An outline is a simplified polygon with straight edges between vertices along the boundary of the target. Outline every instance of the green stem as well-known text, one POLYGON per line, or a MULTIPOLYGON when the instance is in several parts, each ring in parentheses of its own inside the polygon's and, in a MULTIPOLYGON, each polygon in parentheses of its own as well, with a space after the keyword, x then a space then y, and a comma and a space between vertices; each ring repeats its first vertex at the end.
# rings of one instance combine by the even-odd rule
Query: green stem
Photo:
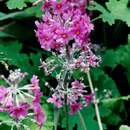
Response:
MULTIPOLYGON (((68 111, 67 102, 67 92, 64 96, 65 102, 64 100, 65 104, 65 108, 64 106, 65 110, 66 122, 66 130, 69 130, 69 122, 68 117, 69 119, 68 115, 68 111)), ((68 76, 68 70, 66 70, 64 75, 63 82, 63 86, 65 90, 66 92, 68 88, 68 82, 67 84, 68 76)))
POLYGON ((78 113, 80 120, 82 128, 82 130, 87 130, 83 117, 80 111, 78 111, 78 113))
POLYGON ((65 109, 66 121, 66 130, 69 130, 69 121, 68 118, 69 120, 68 113, 68 109, 66 99, 67 101, 67 94, 65 97, 65 109))
POLYGON ((15 126, 17 127, 17 130, 21 130, 21 126, 19 125, 15 126))
POLYGON ((99 16, 91 20, 93 22, 97 21, 95 20, 101 19, 101 18, 100 14, 99 16))
MULTIPOLYGON (((69 73, 69 72, 68 65, 65 71, 65 75, 64 78, 63 83, 66 93, 64 96, 65 98, 65 107, 66 121, 66 130, 69 130, 69 113, 67 103, 68 105, 67 100, 67 95, 68 87, 69 83, 67 82, 70 80, 69 73)), ((66 46, 66 59, 69 65, 71 57, 70 54, 69 46, 66 46)))
POLYGON ((54 107, 54 130, 57 130, 58 123, 60 114, 59 109, 56 107, 54 107))
MULTIPOLYGON (((94 103, 96 115, 98 123, 99 129, 99 130, 103 130, 102 122, 101 121, 100 114, 97 102, 96 95, 94 97, 94 103)), ((94 89, 93 84, 91 79, 90 72, 88 70, 87 74, 90 87, 92 93, 94 93, 94 89)))

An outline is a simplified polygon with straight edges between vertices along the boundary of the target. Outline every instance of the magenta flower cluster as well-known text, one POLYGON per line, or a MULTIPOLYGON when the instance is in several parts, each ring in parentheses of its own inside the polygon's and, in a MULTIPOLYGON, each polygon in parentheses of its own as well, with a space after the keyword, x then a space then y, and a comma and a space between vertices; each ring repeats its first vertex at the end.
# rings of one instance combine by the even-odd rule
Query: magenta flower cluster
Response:
POLYGON ((66 46, 69 42, 73 40, 76 45, 82 48, 84 48, 89 41, 89 36, 94 27, 90 20, 90 18, 86 13, 85 9, 86 4, 86 0, 60 0, 62 1, 50 0, 48 1, 46 0, 42 7, 42 8, 45 12, 45 14, 43 16, 43 20, 40 22, 36 21, 36 25, 37 27, 36 31, 36 35, 40 43, 42 48, 46 50, 50 50, 53 49, 58 50, 61 48, 66 46))
POLYGON ((88 106, 91 102, 93 99, 93 94, 88 95, 87 91, 85 90, 86 86, 81 82, 80 82, 77 80, 75 80, 75 81, 71 83, 71 87, 69 89, 68 87, 66 91, 59 87, 59 89, 53 93, 52 97, 47 100, 49 102, 55 104, 55 106, 59 108, 65 105, 65 98, 64 100, 65 96, 63 95, 67 95, 67 105, 71 106, 70 107, 70 114, 72 115, 76 112, 80 110, 85 106, 88 106))
POLYGON ((101 60, 99 56, 96 56, 92 50, 92 46, 89 37, 91 32, 94 28, 93 24, 92 24, 89 16, 87 15, 86 10, 87 1, 85 0, 62 0, 58 1, 54 0, 46 0, 42 6, 42 10, 44 10, 45 14, 44 12, 43 18, 41 22, 36 21, 36 30, 35 30, 37 38, 40 43, 41 47, 45 50, 51 51, 53 55, 51 59, 45 61, 47 62, 41 61, 42 67, 43 67, 46 74, 52 74, 53 72, 56 73, 56 78, 58 82, 58 84, 55 88, 51 87, 48 85, 52 91, 52 95, 47 101, 54 104, 56 107, 60 108, 65 105, 68 105, 70 108, 70 114, 74 114, 76 112, 80 110, 85 106, 88 106, 93 99, 94 94, 88 94, 86 87, 81 81, 76 80, 72 82, 71 78, 73 74, 74 71, 78 69, 86 73, 88 70, 89 72, 90 67, 97 67, 99 64, 101 60), (57 73, 57 69, 61 68, 60 72, 57 73))
MULTIPOLYGON (((22 127, 26 127, 26 125, 22 124, 22 120, 26 119, 24 118, 28 118, 32 119, 32 117, 30 117, 30 115, 34 116, 34 123, 35 121, 38 125, 38 126, 40 130, 42 126, 46 119, 45 114, 40 104, 40 98, 42 95, 41 91, 40 93, 39 81, 37 77, 37 76, 34 75, 31 80, 31 84, 26 84, 28 85, 21 86, 21 81, 25 78, 26 74, 27 73, 21 73, 20 70, 16 70, 14 71, 10 71, 9 77, 7 78, 5 78, 2 74, 1 78, 8 84, 5 86, 0 86, 0 111, 8 113, 10 117, 11 117, 22 127), (31 115, 30 111, 31 110, 33 111, 31 115)), ((4 121, 3 122, 4 124, 4 121)))

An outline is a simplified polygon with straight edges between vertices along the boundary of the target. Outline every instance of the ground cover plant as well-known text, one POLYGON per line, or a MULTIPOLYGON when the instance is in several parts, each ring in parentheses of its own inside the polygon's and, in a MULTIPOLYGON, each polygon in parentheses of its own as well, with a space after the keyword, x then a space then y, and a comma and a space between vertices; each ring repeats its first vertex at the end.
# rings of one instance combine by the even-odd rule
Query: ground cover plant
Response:
POLYGON ((130 0, 1 0, 0 3, 0 130, 130 130, 130 111, 129 107, 130 91, 130 31, 130 0))

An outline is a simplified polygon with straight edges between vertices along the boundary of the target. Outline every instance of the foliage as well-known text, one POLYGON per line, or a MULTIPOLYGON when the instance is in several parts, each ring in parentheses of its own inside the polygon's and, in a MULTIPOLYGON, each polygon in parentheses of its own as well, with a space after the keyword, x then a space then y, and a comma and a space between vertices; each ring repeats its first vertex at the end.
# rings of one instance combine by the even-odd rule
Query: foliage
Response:
POLYGON ((31 77, 35 71, 36 75, 38 72, 38 70, 39 60, 41 56, 40 52, 39 54, 30 54, 30 56, 29 56, 26 54, 20 53, 21 49, 22 49, 22 45, 19 43, 17 42, 19 41, 9 41, 11 42, 1 43, 0 46, 1 51, 4 55, 1 55, 1 59, 3 56, 8 58, 6 59, 5 57, 5 60, 7 60, 8 64, 13 65, 19 68, 21 68, 22 71, 27 72, 30 74, 31 77), (33 61, 32 62, 32 64, 29 63, 29 60, 33 61), (37 67, 37 68, 34 67, 38 66, 37 67), (2 45, 5 44, 7 45, 2 45))
MULTIPOLYGON (((8 0, 7 2, 1 1, 9 8, 4 10, 0 9, 0 73, 4 73, 3 66, 11 68, 20 68, 24 72, 28 72, 30 78, 34 74, 38 75, 40 79, 41 83, 41 88, 46 97, 49 95, 48 90, 44 87, 44 83, 47 81, 55 83, 55 79, 53 82, 52 76, 54 80, 59 73, 61 69, 57 67, 50 77, 45 76, 43 71, 39 70, 40 62, 40 58, 46 59, 46 62, 49 62, 50 60, 54 60, 52 66, 57 64, 62 66, 62 59, 58 59, 45 51, 41 51, 37 45, 36 47, 36 39, 34 39, 35 36, 33 32, 35 28, 34 25, 34 20, 40 18, 43 13, 40 9, 41 3, 35 6, 30 7, 35 0, 8 0), (30 28, 26 22, 31 23, 30 28)), ((121 46, 120 43, 117 48, 108 47, 104 42, 103 45, 105 47, 104 51, 100 52, 102 58, 102 62, 99 68, 91 70, 92 79, 95 88, 98 88, 97 95, 100 101, 100 108, 101 116, 104 126, 104 130, 109 129, 110 125, 114 129, 115 127, 120 130, 128 130, 130 129, 127 125, 123 125, 119 128, 121 124, 128 124, 129 111, 125 103, 130 101, 130 95, 122 95, 120 92, 119 87, 115 79, 106 72, 106 68, 110 68, 110 71, 112 71, 120 65, 125 69, 124 73, 127 78, 128 85, 130 85, 130 38, 128 38, 128 42, 124 41, 121 46), (110 90, 112 93, 111 97, 107 98, 104 98, 103 92, 105 89, 110 90)), ((110 0, 102 2, 98 0, 96 0, 93 7, 94 13, 101 13, 98 17, 93 19, 94 23, 96 23, 97 18, 101 18, 101 24, 104 25, 103 21, 109 23, 108 29, 112 24, 114 28, 117 24, 117 20, 119 20, 126 23, 127 27, 130 27, 130 9, 128 6, 128 0, 110 0)), ((88 130, 98 130, 97 121, 96 122, 94 111, 95 111, 93 106, 87 107, 89 108, 84 108, 81 112, 85 121, 88 130)), ((46 102, 43 97, 42 102, 43 108, 47 114, 47 121, 44 126, 42 130, 53 130, 54 125, 53 118, 54 118, 52 106, 46 102)), ((77 130, 82 130, 80 120, 78 114, 73 115, 75 116, 69 116, 69 122, 70 130, 72 130, 77 127, 77 130)), ((86 85, 88 82, 86 74, 76 69, 72 78, 77 79, 83 78, 86 85)), ((58 117, 62 119, 59 122, 57 126, 64 129, 66 125, 65 123, 64 112, 58 117)), ((9 120, 9 118, 5 113, 4 115, 0 114, 0 121, 9 120)), ((36 125, 31 123, 27 121, 30 125, 31 130, 37 130, 36 125)), ((1 125, 0 129, 4 130, 8 130, 7 125, 1 125)), ((119 81, 124 79, 120 79, 120 75, 119 74, 119 81)), ((93 34, 97 36, 97 33, 93 34)), ((129 86, 124 86, 124 88, 129 86)))
POLYGON ((95 5, 94 10, 97 10, 101 12, 100 18, 101 17, 105 23, 106 22, 107 22, 111 25, 115 23, 115 20, 121 20, 125 22, 126 22, 126 23, 130 28, 130 20, 129 22, 130 16, 130 8, 127 7, 129 0, 108 0, 110 1, 105 3, 105 4, 107 8, 108 9, 106 9, 102 6, 99 4, 95 2, 95 5))
POLYGON ((106 51, 105 52, 103 56, 103 61, 102 66, 115 67, 119 64, 125 67, 125 68, 129 68, 130 64, 129 62, 130 58, 129 56, 130 50, 130 44, 129 43, 123 46, 119 46, 116 50, 110 49, 106 51), (110 57, 115 56, 112 58, 110 57))
MULTIPOLYGON (((98 125, 96 121, 95 119, 94 121, 94 117, 95 113, 94 115, 94 110, 91 105, 90 107, 86 108, 82 111, 81 110, 81 115, 82 113, 84 120, 85 118, 85 123, 87 127, 88 130, 95 129, 93 130, 98 130, 98 125)), ((78 115, 78 114, 73 115, 75 116, 70 116, 69 119, 70 126, 70 130, 74 130, 73 129, 76 123, 78 125, 78 129, 76 130, 82 130, 82 128, 79 116, 78 115)))
POLYGON ((130 130, 130 127, 126 126, 127 125, 122 125, 119 130, 130 130))
POLYGON ((31 2, 31 3, 35 1, 36 0, 19 0, 21 1, 15 0, 9 0, 7 3, 7 7, 10 9, 18 9, 16 8, 20 9, 24 9, 22 8, 27 7, 26 1, 27 2, 31 2))

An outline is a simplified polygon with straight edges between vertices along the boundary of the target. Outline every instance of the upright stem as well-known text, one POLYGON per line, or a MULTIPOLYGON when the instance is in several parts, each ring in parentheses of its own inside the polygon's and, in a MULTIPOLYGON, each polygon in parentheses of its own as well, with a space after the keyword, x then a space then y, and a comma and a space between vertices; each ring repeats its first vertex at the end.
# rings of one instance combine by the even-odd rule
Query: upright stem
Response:
POLYGON ((17 126, 17 130, 21 130, 21 126, 17 125, 16 128, 17 126))
POLYGON ((54 106, 54 130, 57 130, 58 123, 59 119, 60 113, 58 108, 54 106))
MULTIPOLYGON (((67 67, 66 69, 64 79, 64 83, 63 83, 66 93, 64 96, 65 100, 65 107, 66 121, 66 130, 69 130, 69 120, 67 119, 69 119, 68 115, 69 111, 68 113, 68 108, 67 103, 68 105, 67 100, 67 93, 68 87, 69 75, 69 71, 67 67)), ((69 63, 71 58, 70 53, 69 46, 66 46, 66 59, 69 65, 69 63)))
MULTIPOLYGON (((69 126, 68 113, 67 100, 67 92, 64 96, 65 102, 65 109, 66 123, 66 130, 69 130, 69 126)), ((65 89, 66 92, 68 88, 68 82, 67 84, 68 76, 68 70, 66 70, 65 73, 63 84, 63 85, 65 89)))
POLYGON ((66 120, 66 130, 69 130, 69 122, 68 117, 69 119, 68 114, 67 99, 67 95, 65 95, 65 108, 66 120))
MULTIPOLYGON (((99 130, 103 130, 102 122, 101 121, 100 114, 97 102, 96 95, 94 95, 94 103, 96 115, 98 123, 99 129, 99 130)), ((93 84, 91 79, 90 72, 88 70, 87 74, 90 87, 92 93, 94 93, 94 89, 93 84)))
POLYGON ((80 112, 79 110, 78 113, 81 123, 82 129, 83 130, 87 130, 83 117, 81 113, 80 112))

